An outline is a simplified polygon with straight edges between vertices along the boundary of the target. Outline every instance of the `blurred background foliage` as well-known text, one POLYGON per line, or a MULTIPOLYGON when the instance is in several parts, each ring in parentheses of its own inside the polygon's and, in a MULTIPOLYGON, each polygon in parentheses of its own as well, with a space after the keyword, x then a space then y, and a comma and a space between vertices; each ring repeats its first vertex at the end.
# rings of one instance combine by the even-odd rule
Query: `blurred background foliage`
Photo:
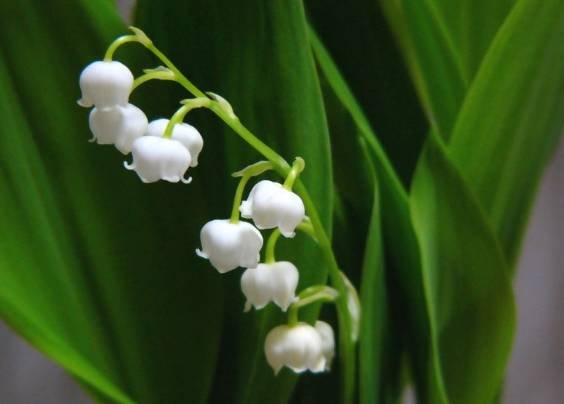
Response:
MULTIPOLYGON (((364 403, 397 402, 405 385, 412 382, 420 403, 486 403, 498 400, 515 327, 515 310, 511 282, 528 214, 540 176, 558 142, 564 121, 564 48, 564 1, 556 0, 485 1, 403 0, 306 1, 285 0, 233 2, 139 0, 132 18, 195 84, 229 99, 241 121, 289 160, 298 154, 308 161, 303 177, 332 236, 339 263, 361 293, 363 312, 354 400, 364 403)), ((87 112, 76 106, 79 73, 86 64, 102 57, 106 45, 127 30, 110 0, 0 2, 0 205, 0 315, 14 330, 72 374, 98 401, 126 403, 303 403, 334 402, 341 388, 339 363, 329 375, 296 377, 285 371, 275 378, 263 357, 265 332, 285 319, 275 309, 243 314, 238 270, 221 277, 194 254, 201 226, 209 219, 228 216, 235 184, 228 174, 261 158, 209 113, 196 110, 189 119, 204 134, 206 145, 190 187, 161 183, 145 185, 120 166, 124 158, 113 150, 88 144, 87 112)), ((301 272, 300 288, 325 280, 327 271, 314 244, 300 234, 294 241, 281 241, 279 257, 295 261, 301 272)), ((186 93, 169 83, 150 83, 137 90, 131 100, 153 118, 170 116, 186 93)), ((158 62, 133 44, 116 55, 137 74, 158 62)), ((321 312, 326 319, 334 317, 332 307, 321 312)))

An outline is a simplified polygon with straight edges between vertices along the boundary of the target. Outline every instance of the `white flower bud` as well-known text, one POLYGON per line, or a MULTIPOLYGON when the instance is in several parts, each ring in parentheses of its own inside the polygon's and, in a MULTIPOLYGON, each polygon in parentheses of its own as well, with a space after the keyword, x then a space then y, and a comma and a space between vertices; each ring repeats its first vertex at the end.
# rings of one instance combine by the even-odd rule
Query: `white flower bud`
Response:
MULTIPOLYGON (((204 142, 202 137, 198 130, 189 124, 183 123, 179 123, 174 126, 172 134, 172 138, 182 143, 188 150, 192 158, 191 167, 196 167, 198 164, 198 157, 203 147, 204 142)), ((169 119, 158 119, 150 122, 147 129, 147 135, 151 136, 162 137, 169 122, 169 119)))
POLYGON ((250 268, 245 271, 241 279, 241 287, 243 292, 247 299, 245 309, 247 312, 252 304, 256 309, 263 309, 271 300, 284 311, 288 310, 289 305, 294 302, 296 298, 295 293, 298 283, 299 277, 299 273, 297 269, 291 262, 284 261, 267 264, 261 263, 255 268, 250 268))
POLYGON ((325 370, 330 370, 331 364, 335 355, 335 342, 334 333, 332 327, 327 323, 323 321, 316 321, 315 328, 319 334, 321 338, 322 344, 322 352, 325 359, 325 370))
POLYGON ((262 180, 255 185, 252 189, 247 200, 242 202, 240 209, 241 215, 245 218, 252 218, 258 229, 269 229, 278 227, 282 235, 286 237, 293 237, 295 229, 305 218, 305 208, 302 200, 298 195, 284 188, 281 184, 267 180, 262 180))
POLYGON ((115 61, 97 61, 88 65, 82 72, 80 76, 79 82, 82 93, 82 97, 78 102, 80 106, 87 107, 96 106, 99 110, 117 105, 125 106, 128 102, 129 96, 131 92, 134 79, 133 75, 129 69, 122 63, 115 61))
POLYGON ((147 129, 148 121, 146 116, 142 110, 132 104, 128 104, 124 107, 119 106, 103 109, 93 108, 89 117, 89 125, 93 135, 93 139, 99 144, 115 144, 116 148, 124 154, 128 154, 131 150, 133 141, 143 135, 147 129))
POLYGON ((177 182, 181 181, 186 184, 191 182, 191 178, 187 179, 183 178, 191 162, 191 157, 187 149, 179 142, 175 140, 166 138, 159 138, 151 136, 143 136, 138 138, 133 142, 132 149, 133 162, 130 164, 124 163, 126 169, 135 171, 144 183, 149 183, 164 180, 170 182, 177 182))
POLYGON ((257 266, 260 258, 259 254, 263 244, 263 239, 261 234, 252 224, 245 222, 231 223, 229 219, 222 220, 218 219, 209 222, 204 225, 200 234, 202 249, 195 250, 199 256, 208 260, 221 274, 230 271, 240 266, 242 267, 253 268, 257 266))
POLYGON ((293 370, 294 372, 299 373, 309 370, 313 372, 320 372, 325 371, 326 361, 322 351, 322 342, 321 337, 317 330, 308 324, 301 322, 293 326, 283 325, 276 327, 270 331, 265 340, 265 352, 268 363, 273 369, 276 375, 285 366, 293 370))

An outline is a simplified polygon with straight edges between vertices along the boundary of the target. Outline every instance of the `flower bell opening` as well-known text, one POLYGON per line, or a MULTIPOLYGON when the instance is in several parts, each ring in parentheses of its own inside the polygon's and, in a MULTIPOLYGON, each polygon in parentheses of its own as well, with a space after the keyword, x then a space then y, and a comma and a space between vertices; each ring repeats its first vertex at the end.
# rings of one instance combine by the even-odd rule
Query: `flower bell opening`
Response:
POLYGON ((299 279, 299 273, 297 268, 291 263, 287 261, 281 261, 272 263, 261 263, 255 268, 248 268, 243 274, 241 280, 241 289, 247 300, 245 307, 247 312, 252 305, 258 310, 264 308, 268 303, 272 302, 279 306, 282 311, 286 311, 290 305, 297 299, 295 294, 299 279))
POLYGON ((284 325, 278 326, 271 330, 266 338, 264 348, 267 361, 272 368, 275 374, 278 374, 283 367, 287 367, 296 373, 301 373, 308 370, 314 373, 323 372, 326 368, 326 361, 323 351, 323 344, 322 339, 318 331, 313 327, 306 323, 299 323, 293 326, 284 325))
POLYGON ((191 161, 191 156, 187 149, 179 142, 173 139, 159 138, 151 136, 142 136, 134 141, 132 147, 132 152, 133 160, 131 164, 123 163, 126 169, 135 171, 144 183, 150 183, 162 180, 174 183, 177 182, 182 182, 187 184, 191 182, 191 178, 183 178, 190 165, 191 161))

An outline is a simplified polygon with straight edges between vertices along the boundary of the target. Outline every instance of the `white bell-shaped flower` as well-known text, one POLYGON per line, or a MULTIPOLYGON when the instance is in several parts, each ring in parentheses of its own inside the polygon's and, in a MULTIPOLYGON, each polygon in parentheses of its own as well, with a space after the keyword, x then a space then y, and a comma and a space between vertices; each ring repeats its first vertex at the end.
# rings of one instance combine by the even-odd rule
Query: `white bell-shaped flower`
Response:
MULTIPOLYGON (((174 126, 172 134, 172 138, 182 143, 189 151, 192 157, 191 167, 196 167, 198 164, 198 157, 203 147, 204 143, 202 136, 197 129, 190 125, 185 123, 179 123, 174 126)), ((168 119, 158 119, 150 122, 147 129, 147 135, 161 137, 164 133, 169 121, 168 119)))
POLYGON ((124 166, 129 170, 134 170, 145 184, 163 180, 170 182, 176 182, 191 183, 191 178, 187 179, 183 178, 191 163, 191 157, 187 149, 179 142, 172 139, 149 136, 143 136, 138 138, 133 142, 132 149, 133 162, 130 164, 124 161, 124 166))
POLYGON ((315 328, 319 334, 321 338, 322 344, 322 352, 325 359, 325 370, 330 370, 331 364, 335 355, 335 339, 333 330, 331 326, 327 323, 323 321, 318 320, 315 324, 315 328))
POLYGON ((293 326, 285 325, 278 326, 271 330, 267 336, 265 342, 265 352, 268 363, 273 369, 276 375, 285 366, 293 370, 294 372, 299 373, 309 370, 313 372, 321 372, 325 370, 326 362, 322 349, 322 343, 321 336, 315 328, 306 323, 301 322, 293 326))
POLYGON ((241 287, 243 292, 247 299, 244 311, 249 311, 252 304, 257 310, 264 308, 268 303, 272 301, 284 311, 296 300, 295 292, 299 281, 299 273, 296 267, 292 263, 285 261, 270 263, 261 263, 255 268, 250 268, 245 271, 241 279, 241 287))
POLYGON ((232 223, 229 219, 222 220, 216 219, 205 224, 201 230, 200 234, 202 249, 195 250, 199 256, 209 260, 212 265, 221 273, 227 272, 239 267, 253 268, 257 266, 260 258, 260 253, 263 243, 263 239, 260 233, 252 224, 245 222, 232 223))
POLYGON ((103 109, 93 108, 89 117, 89 125, 93 135, 93 141, 103 145, 110 144, 114 144, 118 150, 124 154, 131 152, 133 141, 143 135, 147 129, 148 123, 147 117, 141 109, 131 104, 127 104, 125 107, 117 106, 103 109))
POLYGON ((240 209, 241 215, 245 218, 252 218, 256 226, 260 229, 269 229, 278 227, 282 235, 286 237, 293 237, 295 229, 305 218, 305 208, 303 202, 299 196, 291 191, 284 188, 281 184, 267 180, 262 180, 255 185, 252 189, 247 200, 242 202, 240 209))
POLYGON ((117 105, 125 106, 128 102, 132 88, 134 79, 133 75, 127 66, 117 61, 95 61, 87 66, 82 72, 80 76, 79 82, 82 93, 82 97, 78 102, 80 106, 87 107, 96 106, 99 110, 117 105))

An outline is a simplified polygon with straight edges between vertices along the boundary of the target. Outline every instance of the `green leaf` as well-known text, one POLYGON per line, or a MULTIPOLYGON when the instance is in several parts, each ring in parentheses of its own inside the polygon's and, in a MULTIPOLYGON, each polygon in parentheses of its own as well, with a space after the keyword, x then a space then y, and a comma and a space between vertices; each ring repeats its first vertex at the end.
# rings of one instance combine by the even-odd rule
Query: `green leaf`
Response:
MULTIPOLYGON (((374 370, 374 364, 361 363, 363 370, 361 377, 364 399, 382 395, 389 402, 395 402, 401 388, 400 359, 406 332, 412 342, 409 347, 415 365, 424 364, 428 356, 430 332, 429 316, 423 303, 425 297, 423 288, 419 249, 410 216, 408 196, 362 110, 331 57, 311 28, 310 40, 319 66, 331 89, 351 118, 362 146, 357 149, 356 161, 337 173, 343 173, 342 199, 346 202, 349 198, 348 211, 356 212, 356 216, 351 216, 347 226, 343 225, 348 231, 339 239, 348 251, 356 251, 364 238, 365 230, 357 228, 369 214, 375 215, 374 208, 369 210, 362 206, 366 198, 358 198, 358 194, 370 192, 360 186, 368 181, 381 197, 382 211, 387 212, 382 218, 385 245, 389 253, 388 285, 391 290, 387 300, 393 302, 396 316, 399 312, 407 324, 390 324, 390 331, 400 333, 389 338, 394 339, 387 352, 393 359, 382 357, 381 360, 390 362, 379 365, 386 369, 382 374, 383 380, 375 380, 379 376, 374 374, 371 387, 368 382, 369 372, 374 370), (363 167, 370 177, 367 181, 352 169, 367 153, 368 163, 363 167), (385 386, 386 392, 379 392, 380 386, 385 386), (351 184, 350 177, 359 179, 351 184), (380 181, 375 181, 374 170, 380 181)), ((381 268, 372 264, 378 260, 378 247, 366 242, 365 253, 368 263, 358 265, 364 267, 362 282, 373 284, 382 278, 381 268)), ((332 127, 333 143, 337 145, 336 156, 351 147, 350 128, 344 129, 334 123, 342 121, 336 113, 329 116, 332 127)), ((363 311, 368 311, 369 323, 381 313, 384 297, 377 293, 373 296, 365 288, 363 311)), ((419 369, 417 375, 419 384, 425 383, 423 375, 426 369, 419 369)), ((377 362, 379 356, 376 350, 372 359, 377 362)), ((372 230, 372 239, 377 238, 373 225, 372 230)), ((349 259, 345 262, 355 263, 349 259)))
POLYGON ((478 204, 447 156, 446 152, 432 134, 423 153, 415 176, 410 200, 412 216, 422 255, 424 288, 431 322, 432 346, 428 363, 430 368, 436 368, 429 375, 438 377, 437 388, 419 392, 424 403, 482 403, 493 402, 498 393, 510 351, 515 324, 515 311, 509 270, 502 251, 478 204))
POLYGON ((429 121, 444 139, 449 139, 455 122, 468 88, 474 77, 479 65, 495 34, 511 8, 514 0, 486 1, 466 0, 454 2, 446 0, 403 1, 381 0, 383 8, 404 54, 405 59, 426 110, 429 121))
POLYGON ((427 123, 399 51, 378 2, 370 0, 353 0, 349 1, 329 0, 307 0, 306 5, 309 19, 347 82, 350 92, 361 106, 371 127, 377 132, 382 147, 387 154, 391 164, 404 184, 409 184, 421 148, 427 132, 427 123))
POLYGON ((564 50, 561 43, 564 35, 564 2, 560 0, 550 0, 540 3, 533 0, 520 0, 501 28, 485 58, 466 99, 456 123, 449 148, 452 152, 452 158, 477 196, 502 243, 510 264, 514 269, 531 204, 543 170, 557 145, 564 123, 564 50))
MULTIPOLYGON (((328 134, 319 86, 308 42, 303 7, 299 0, 259 1, 246 2, 235 7, 228 1, 216 2, 212 7, 208 1, 188 1, 164 2, 140 0, 136 22, 201 89, 214 91, 229 101, 239 119, 264 141, 275 148, 290 162, 296 155, 305 158, 306 167, 301 177, 310 190, 327 228, 331 227, 333 193, 331 163, 328 134)), ((215 373, 214 388, 210 401, 242 403, 287 402, 297 377, 285 370, 276 378, 266 362, 263 351, 264 337, 270 329, 286 319, 274 308, 242 315, 243 304, 237 274, 219 279, 225 286, 225 332, 223 336, 221 358, 215 373)), ((241 140, 230 130, 218 125, 210 126, 202 120, 202 133, 209 133, 210 144, 206 146, 228 168, 205 166, 201 172, 231 172, 262 158, 243 145, 241 140)), ((325 280, 327 272, 316 246, 301 233, 294 240, 280 240, 277 257, 293 261, 300 271, 300 289, 325 280)), ((226 180, 219 178, 215 187, 225 187, 226 180)), ((311 312, 305 318, 314 319, 317 313, 311 312)), ((204 115, 201 111, 193 114, 198 118, 204 115)), ((177 402, 182 396, 179 389, 177 402)))
POLYGON ((75 101, 79 97, 78 76, 83 66, 103 55, 103 48, 120 32, 126 32, 109 1, 69 3, 57 0, 50 3, 26 1, 18 4, 15 12, 10 2, 1 6, 2 15, 18 15, 2 24, 0 38, 4 65, 1 70, 2 118, 9 131, 1 137, 2 182, 0 199, 11 217, 2 221, 2 233, 13 235, 3 242, 0 252, 2 277, 0 310, 14 328, 104 397, 131 397, 115 401, 153 402, 174 401, 188 391, 193 402, 205 401, 214 371, 221 330, 222 286, 215 271, 194 255, 200 227, 225 200, 218 186, 204 194, 201 179, 189 187, 165 184, 143 185, 135 175, 122 169, 123 157, 112 148, 88 143, 87 111, 79 109, 75 101), (187 200, 187 195, 206 195, 187 200), (200 366, 186 366, 189 361, 200 366))
POLYGON ((364 257, 361 281, 361 329, 359 351, 359 388, 360 402, 364 404, 384 402, 387 391, 393 391, 393 377, 389 377, 386 373, 389 362, 398 363, 397 358, 389 361, 392 348, 389 340, 391 335, 389 328, 390 323, 387 303, 386 277, 384 269, 384 260, 379 189, 376 185, 374 191, 373 205, 364 257))

